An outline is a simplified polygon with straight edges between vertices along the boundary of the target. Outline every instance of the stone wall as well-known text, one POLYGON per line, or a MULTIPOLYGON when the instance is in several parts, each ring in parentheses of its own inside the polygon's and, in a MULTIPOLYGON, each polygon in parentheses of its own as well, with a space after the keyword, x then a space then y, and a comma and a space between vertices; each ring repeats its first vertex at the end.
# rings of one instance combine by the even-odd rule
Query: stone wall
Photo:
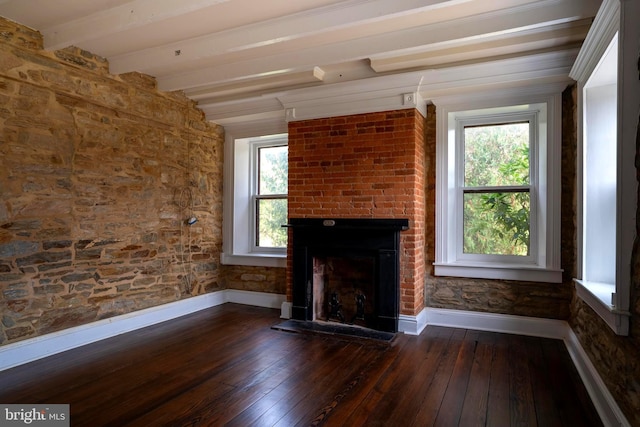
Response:
MULTIPOLYGON (((632 426, 640 426, 640 357, 640 338, 638 334, 637 320, 640 315, 640 311, 637 306, 633 308, 631 316, 630 335, 626 337, 616 335, 606 323, 580 298, 574 295, 571 307, 571 315, 570 326, 578 337, 582 346, 623 413, 632 426)), ((637 295, 639 279, 636 273, 633 292, 637 295)), ((640 258, 636 249, 634 258, 636 262, 640 262, 640 258)))
POLYGON ((215 290, 223 287, 218 262, 221 249, 223 130, 206 121, 202 112, 182 94, 158 92, 154 78, 138 74, 110 76, 107 61, 75 47, 55 52, 43 52, 41 34, 0 18, 0 345, 215 290), (194 226, 186 226, 184 220, 193 215, 199 219, 194 226))
POLYGON ((255 292, 274 293, 282 295, 286 295, 286 268, 270 267, 244 266, 239 265, 237 266, 224 266, 224 282, 225 288, 232 289, 255 292))

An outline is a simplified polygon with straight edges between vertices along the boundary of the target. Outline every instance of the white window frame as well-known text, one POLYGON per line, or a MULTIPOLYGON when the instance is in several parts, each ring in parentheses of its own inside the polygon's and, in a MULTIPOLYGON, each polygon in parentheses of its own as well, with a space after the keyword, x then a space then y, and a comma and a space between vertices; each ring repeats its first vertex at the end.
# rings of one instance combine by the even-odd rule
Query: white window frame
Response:
POLYGON ((254 193, 257 183, 257 173, 256 162, 253 158, 257 146, 266 144, 275 145, 288 145, 288 136, 285 132, 262 136, 253 136, 255 132, 243 138, 236 138, 228 131, 225 136, 225 157, 223 209, 223 244, 220 263, 228 265, 237 265, 275 267, 286 267, 286 248, 261 248, 255 246, 255 202, 254 193))
MULTIPOLYGON (((534 254, 537 254, 538 239, 537 228, 537 202, 536 191, 538 187, 538 175, 536 165, 538 142, 538 118, 540 111, 525 107, 522 111, 515 111, 510 108, 500 109, 491 109, 494 114, 486 114, 482 111, 468 111, 450 114, 450 120, 456 121, 449 126, 455 126, 456 172, 456 181, 454 185, 456 196, 455 204, 452 209, 456 216, 455 227, 455 236, 464 236, 463 223, 464 209, 455 209, 455 206, 463 206, 464 200, 464 195, 468 190, 464 184, 465 164, 464 159, 465 151, 464 130, 466 126, 481 125, 493 125, 506 124, 525 121, 529 123, 530 165, 530 181, 529 185, 517 187, 527 187, 530 195, 530 252, 528 256, 475 254, 463 253, 463 244, 455 244, 456 252, 456 259, 469 262, 482 263, 490 262, 524 264, 535 264, 534 254)), ((509 188, 505 187, 493 187, 496 192, 502 192, 502 188, 509 188)), ((546 106, 541 104, 540 108, 544 109, 546 114, 546 106)))
POLYGON ((601 6, 570 73, 578 83, 578 175, 577 179, 578 195, 578 250, 576 286, 576 294, 594 310, 617 335, 629 335, 630 311, 631 267, 633 247, 636 236, 637 182, 635 165, 636 147, 636 127, 640 106, 640 85, 637 72, 637 42, 640 32, 635 22, 640 11, 640 5, 634 1, 605 0, 601 6), (589 129, 598 126, 588 120, 588 103, 584 98, 591 89, 609 85, 612 77, 615 81, 615 112, 616 170, 615 211, 611 219, 615 224, 615 270, 612 274, 613 278, 605 283, 589 280, 585 266, 587 252, 593 249, 584 234, 585 222, 584 194, 588 192, 585 167, 585 145, 593 141, 589 129), (610 54, 617 54, 615 60, 611 60, 610 54))
POLYGON ((250 187, 251 199, 250 216, 252 219, 250 226, 251 244, 251 253, 286 255, 286 248, 259 246, 256 243, 258 230, 257 229, 258 216, 257 207, 257 201, 260 199, 287 198, 287 194, 259 195, 259 154, 261 148, 265 148, 287 146, 287 136, 278 135, 266 137, 247 139, 250 149, 250 172, 251 176, 250 187))
POLYGON ((436 222, 436 259, 434 265, 434 275, 441 276, 511 280, 558 283, 562 282, 562 270, 560 266, 560 183, 561 125, 561 93, 544 93, 550 88, 544 87, 527 96, 507 93, 495 98, 478 96, 462 104, 437 103, 436 222), (463 254, 461 194, 462 138, 458 136, 461 128, 465 123, 491 123, 517 120, 524 118, 535 121, 534 140, 530 141, 531 161, 531 206, 530 255, 525 257, 497 255, 463 254))

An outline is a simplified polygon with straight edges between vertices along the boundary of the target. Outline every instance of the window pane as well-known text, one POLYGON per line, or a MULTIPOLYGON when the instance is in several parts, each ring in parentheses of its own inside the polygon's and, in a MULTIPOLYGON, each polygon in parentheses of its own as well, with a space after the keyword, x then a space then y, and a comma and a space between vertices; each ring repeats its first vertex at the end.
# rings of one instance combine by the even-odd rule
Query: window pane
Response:
POLYGON ((582 279, 605 283, 616 283, 616 231, 618 166, 617 149, 617 85, 613 84, 597 87, 591 87, 585 90, 585 121, 589 124, 585 128, 583 144, 584 167, 583 174, 583 244, 585 249, 583 255, 583 274, 582 279))
POLYGON ((281 226, 287 223, 287 199, 257 199, 257 238, 256 246, 263 247, 286 247, 287 243, 287 229, 281 226))
POLYGON ((479 126, 469 126, 464 128, 464 176, 465 186, 486 186, 525 185, 529 183, 529 122, 479 126))
POLYGON ((259 148, 259 195, 282 194, 287 194, 288 176, 288 146, 276 146, 274 147, 265 147, 259 148))
POLYGON ((464 193, 463 229, 464 239, 463 252, 471 254, 518 255, 526 257, 529 253, 530 218, 530 194, 526 192, 504 192, 500 193, 464 193))

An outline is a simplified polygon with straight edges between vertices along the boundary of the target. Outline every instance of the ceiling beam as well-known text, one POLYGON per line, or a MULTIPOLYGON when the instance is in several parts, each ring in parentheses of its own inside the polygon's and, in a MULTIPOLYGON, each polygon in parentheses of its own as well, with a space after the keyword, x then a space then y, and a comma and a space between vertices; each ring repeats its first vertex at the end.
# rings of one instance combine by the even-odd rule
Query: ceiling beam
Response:
MULTIPOLYGON (((147 68, 140 71, 157 76, 160 89, 176 90, 206 86, 211 81, 230 82, 275 75, 303 72, 325 64, 334 64, 355 59, 378 58, 407 54, 430 47, 442 48, 459 46, 467 43, 476 44, 486 40, 514 37, 518 32, 532 30, 546 25, 567 23, 584 18, 582 8, 567 0, 544 0, 512 8, 485 13, 474 17, 465 17, 424 26, 414 27, 388 33, 377 33, 365 38, 346 39, 330 44, 316 44, 306 41, 305 48, 289 49, 285 41, 280 42, 283 46, 278 49, 263 48, 260 55, 254 54, 249 58, 228 56, 218 57, 213 65, 205 58, 194 61, 186 60, 180 71, 162 75, 161 71, 171 69, 164 62, 162 68, 155 69, 152 60, 147 68), (387 55, 380 55, 380 52, 393 52, 387 55)), ((598 0, 583 0, 594 2, 598 0)))
POLYGON ((273 76, 228 84, 217 84, 195 89, 188 89, 184 91, 186 96, 194 100, 202 103, 217 102, 222 102, 230 100, 239 95, 251 94, 255 95, 275 90, 284 86, 292 87, 309 85, 322 82, 326 73, 317 66, 313 70, 304 72, 288 74, 285 76, 273 76))
POLYGON ((358 33, 364 25, 377 28, 395 18, 414 19, 416 14, 471 0, 395 0, 391 3, 387 0, 373 0, 364 2, 360 0, 352 0, 332 5, 224 31, 193 38, 108 58, 114 73, 135 70, 152 74, 154 69, 168 70, 164 74, 186 69, 185 63, 204 64, 209 58, 218 62, 228 62, 232 60, 239 60, 255 55, 254 51, 264 51, 272 53, 286 51, 290 52, 297 47, 303 46, 327 44, 362 35, 358 33), (180 50, 180 57, 176 58, 174 53, 180 50))
POLYGON ((45 48, 52 50, 64 48, 72 45, 77 46, 83 46, 87 40, 102 37, 108 37, 113 34, 145 26, 151 23, 165 20, 204 9, 216 4, 223 3, 230 0, 182 0, 178 2, 171 0, 134 0, 123 4, 102 10, 84 17, 50 27, 41 29, 45 39, 45 48))
POLYGON ((372 56, 370 60, 371 68, 380 73, 401 70, 423 68, 436 68, 444 64, 452 64, 502 56, 530 53, 547 49, 556 49, 582 42, 588 32, 591 22, 590 18, 582 20, 523 30, 512 34, 495 34, 484 39, 470 42, 466 39, 458 40, 458 43, 449 43, 445 46, 436 44, 423 46, 408 53, 383 54, 372 56))

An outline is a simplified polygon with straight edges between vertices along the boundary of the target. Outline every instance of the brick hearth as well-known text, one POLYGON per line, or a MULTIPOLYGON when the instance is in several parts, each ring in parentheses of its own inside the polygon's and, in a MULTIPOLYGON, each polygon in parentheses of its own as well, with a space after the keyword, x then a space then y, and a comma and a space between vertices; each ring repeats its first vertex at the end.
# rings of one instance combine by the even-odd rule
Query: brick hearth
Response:
MULTIPOLYGON (((417 110, 409 109, 293 122, 289 123, 289 218, 409 218, 409 230, 401 232, 400 259, 400 314, 415 315, 424 307, 425 252, 425 177, 424 118, 417 110)), ((291 246, 288 247, 287 299, 292 300, 291 246)))

